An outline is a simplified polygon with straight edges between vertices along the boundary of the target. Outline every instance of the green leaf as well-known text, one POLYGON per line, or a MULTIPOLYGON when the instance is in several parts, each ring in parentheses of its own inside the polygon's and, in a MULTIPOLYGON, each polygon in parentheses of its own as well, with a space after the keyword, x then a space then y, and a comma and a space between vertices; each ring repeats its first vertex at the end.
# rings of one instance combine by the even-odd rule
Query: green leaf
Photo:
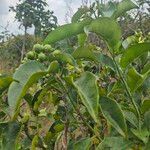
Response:
POLYGON ((56 120, 51 126, 49 130, 50 132, 54 133, 58 133, 64 130, 64 123, 62 121, 58 120, 56 120))
POLYGON ((100 102, 101 110, 103 114, 106 119, 120 134, 125 137, 126 136, 127 128, 124 116, 120 107, 118 103, 113 100, 109 98, 105 97, 101 97, 100 100, 100 102))
POLYGON ((73 52, 72 56, 76 59, 80 59, 91 60, 96 62, 101 63, 105 66, 106 66, 115 71, 115 66, 113 61, 109 56, 99 53, 95 53, 92 46, 88 45, 87 45, 83 47, 79 47, 73 52))
POLYGON ((73 150, 90 150, 91 143, 91 139, 89 138, 84 138, 86 139, 82 139, 73 144, 73 150))
POLYGON ((150 134, 150 110, 148 111, 144 114, 144 123, 148 130, 149 132, 149 136, 150 134))
POLYGON ((26 92, 29 88, 30 87, 40 79, 38 78, 40 78, 47 74, 47 72, 43 69, 45 69, 43 65, 38 62, 34 61, 30 61, 20 66, 16 72, 15 71, 13 78, 17 81, 12 82, 12 83, 9 88, 8 95, 8 101, 10 109, 11 116, 15 118, 17 115, 19 110, 20 102, 21 104, 21 99, 25 96, 26 92))
POLYGON ((150 99, 145 99, 147 100, 144 100, 141 106, 141 110, 143 114, 148 111, 150 110, 150 99))
POLYGON ((136 116, 133 112, 129 111, 124 111, 124 113, 126 120, 130 122, 134 127, 138 128, 138 120, 136 116))
POLYGON ((115 67, 115 65, 113 61, 109 56, 102 54, 98 54, 96 55, 98 62, 99 62, 103 64, 103 65, 108 67, 114 71, 116 70, 115 67))
POLYGON ((0 110, 0 122, 6 114, 3 110, 0 110))
POLYGON ((37 135, 36 134, 32 140, 31 146, 31 150, 36 150, 39 142, 39 136, 37 135))
POLYGON ((57 62, 59 61, 52 61, 49 66, 47 72, 51 73, 55 73, 58 72, 58 71, 60 67, 59 63, 57 62))
POLYGON ((127 75, 127 83, 131 91, 131 92, 135 92, 137 89, 138 88, 140 87, 148 76, 148 73, 147 73, 143 75, 139 74, 135 69, 134 67, 133 67, 129 69, 127 75))
POLYGON ((93 32, 95 33, 104 39, 107 43, 111 49, 112 50, 113 50, 117 51, 120 45, 119 40, 120 42, 121 36, 121 31, 120 27, 117 22, 116 23, 113 19, 105 17, 103 17, 98 19, 97 19, 91 22, 91 24, 85 28, 85 31, 89 32, 93 32))
POLYGON ((89 72, 84 72, 86 73, 83 73, 81 77, 76 81, 75 80, 74 85, 78 91, 78 95, 79 94, 81 99, 83 103, 86 107, 88 111, 94 120, 94 121, 98 123, 99 122, 98 119, 98 111, 99 95, 97 83, 97 80, 95 76, 93 76, 95 75, 89 72))
POLYGON ((89 10, 90 9, 86 6, 85 5, 82 9, 82 7, 78 9, 76 13, 72 16, 72 21, 71 19, 72 23, 75 23, 79 21, 83 15, 87 13, 89 10))
POLYGON ((145 144, 144 150, 149 150, 150 144, 150 139, 146 145, 145 144))
POLYGON ((82 47, 83 47, 85 42, 87 38, 87 35, 84 33, 80 34, 78 36, 78 45, 82 47))
MULTIPOLYGON (((61 53, 55 54, 53 55, 55 60, 56 60, 61 63, 69 63, 69 64, 74 66, 76 63, 73 57, 71 57, 73 56, 67 53, 59 52, 61 53)), ((55 51, 54 50, 54 52, 55 52, 55 51)))
POLYGON ((126 49, 121 58, 120 65, 121 63, 121 67, 125 69, 125 68, 137 58, 146 52, 150 51, 150 43, 139 43, 134 45, 133 45, 126 49))
POLYGON ((150 61, 148 61, 144 66, 141 72, 143 74, 148 73, 146 72, 150 72, 150 61))
POLYGON ((78 23, 74 23, 63 25, 57 28, 51 32, 49 34, 44 41, 44 44, 51 44, 64 39, 66 38, 70 38, 72 36, 79 35, 77 34, 84 33, 84 28, 85 26, 90 24, 92 20, 90 19, 92 18, 88 18, 84 20, 83 21, 78 23))
POLYGON ((98 146, 96 149, 97 150, 108 150, 106 149, 113 150, 127 150, 131 148, 132 143, 131 142, 126 140, 122 137, 106 137, 98 146))
POLYGON ((84 47, 79 47, 72 53, 74 54, 72 54, 75 59, 81 59, 90 60, 100 63, 104 64, 103 65, 108 67, 114 71, 115 71, 115 66, 113 60, 108 56, 100 53, 96 53, 92 51, 94 50, 90 49, 90 47, 86 46, 84 47))
POLYGON ((72 56, 76 59, 82 59, 96 61, 96 57, 91 47, 89 46, 85 46, 83 47, 79 47, 73 52, 72 56))
POLYGON ((134 42, 135 42, 135 38, 137 38, 133 35, 134 36, 130 36, 125 39, 122 43, 123 48, 126 49, 134 42))
POLYGON ((36 101, 34 103, 33 111, 36 112, 38 112, 38 109, 44 99, 45 95, 47 94, 49 89, 45 87, 46 88, 44 88, 40 91, 41 92, 37 94, 39 94, 36 101))
POLYGON ((20 124, 16 122, 10 122, 6 123, 0 123, 0 134, 2 137, 2 149, 5 150, 11 150, 9 149, 13 150, 16 150, 17 138, 21 128, 20 124))
POLYGON ((7 89, 13 80, 13 78, 9 76, 3 75, 1 76, 0 77, 0 93, 1 95, 3 91, 7 89))
POLYGON ((132 0, 125 0, 121 1, 119 4, 118 2, 117 9, 112 16, 112 18, 116 18, 115 19, 119 17, 123 14, 132 9, 137 8, 138 8, 137 4, 132 0))
MULTIPOLYGON (((145 145, 148 141, 150 134, 150 132, 145 128, 140 129, 142 130, 131 129, 132 133, 140 140, 144 142, 145 145)), ((149 121, 149 123, 150 123, 150 122, 149 121)))

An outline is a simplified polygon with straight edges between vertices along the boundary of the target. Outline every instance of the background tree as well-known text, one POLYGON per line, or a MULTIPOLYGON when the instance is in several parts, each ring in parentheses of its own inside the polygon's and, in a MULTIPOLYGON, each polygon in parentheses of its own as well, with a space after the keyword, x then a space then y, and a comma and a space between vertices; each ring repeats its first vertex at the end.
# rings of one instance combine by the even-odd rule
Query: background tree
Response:
POLYGON ((46 8, 48 5, 45 0, 20 0, 20 4, 19 2, 15 7, 10 7, 10 11, 16 12, 15 13, 15 19, 20 23, 20 27, 23 26, 24 28, 24 36, 25 34, 22 50, 22 54, 21 61, 23 57, 25 52, 26 39, 27 29, 33 27, 34 25, 34 35, 36 36, 40 36, 41 34, 42 29, 46 28, 50 28, 51 30, 57 26, 57 18, 53 15, 53 11, 47 10, 46 9, 46 8))

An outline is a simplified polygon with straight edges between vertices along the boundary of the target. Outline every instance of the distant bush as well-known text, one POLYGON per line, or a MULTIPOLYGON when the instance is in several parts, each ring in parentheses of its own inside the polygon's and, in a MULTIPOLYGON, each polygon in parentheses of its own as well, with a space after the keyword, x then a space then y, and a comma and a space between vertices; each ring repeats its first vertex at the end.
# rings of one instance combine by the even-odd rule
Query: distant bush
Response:
MULTIPOLYGON (((2 70, 6 71, 10 71, 14 69, 16 67, 17 67, 20 62, 21 58, 21 52, 23 44, 23 40, 24 36, 22 35, 16 35, 18 36, 13 36, 9 37, 9 39, 7 41, 3 42, 0 43, 0 72, 4 72, 2 70)), ((41 41, 41 39, 40 38, 36 38, 32 35, 27 34, 26 39, 25 53, 32 49, 33 45, 38 42, 39 44, 41 41)))

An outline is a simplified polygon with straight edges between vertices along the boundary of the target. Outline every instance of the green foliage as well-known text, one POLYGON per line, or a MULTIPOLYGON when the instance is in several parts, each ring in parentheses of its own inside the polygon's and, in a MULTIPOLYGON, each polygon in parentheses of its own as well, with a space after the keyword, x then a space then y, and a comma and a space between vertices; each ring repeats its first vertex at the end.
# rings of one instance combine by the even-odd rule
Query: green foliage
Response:
POLYGON ((131 63, 132 63, 133 60, 134 62, 134 58, 135 59, 142 55, 142 54, 147 52, 150 51, 150 44, 148 43, 141 43, 139 44, 133 45, 125 50, 124 54, 122 55, 121 62, 120 62, 122 67, 125 68, 131 63))
POLYGON ((0 148, 4 150, 8 150, 10 149, 15 150, 17 147, 17 138, 21 128, 21 125, 19 123, 15 122, 9 122, 5 123, 0 123, 0 131, 1 129, 0 133, 2 133, 1 135, 3 139, 2 141, 2 145, 1 143, 0 148))
POLYGON ((106 137, 99 145, 96 150, 104 150, 110 148, 108 149, 117 150, 125 150, 130 148, 132 144, 130 141, 128 141, 121 137, 106 137))
POLYGON ((136 8, 138 8, 137 4, 133 1, 131 0, 124 0, 118 4, 116 10, 116 12, 115 10, 112 16, 113 18, 117 18, 129 10, 136 8))
POLYGON ((89 150, 90 148, 91 143, 91 139, 89 138, 85 138, 87 139, 81 139, 81 140, 76 142, 75 144, 74 142, 73 149, 76 150, 89 150))
MULTIPOLYGON (((8 40, 1 43, 0 44, 0 60, 1 62, 0 67, 1 67, 0 71, 1 73, 4 69, 4 71, 7 72, 10 70, 10 72, 12 72, 11 69, 14 70, 20 63, 21 58, 21 54, 23 43, 24 36, 22 35, 18 35, 16 36, 10 36, 10 38, 8 40)), ((34 36, 30 35, 27 34, 26 37, 26 42, 25 46, 26 48, 25 53, 26 53, 31 50, 34 44, 38 42, 40 43, 41 42, 41 38, 35 38, 34 36)))
POLYGON ((93 117, 94 121, 98 123, 99 122, 98 119, 98 104, 99 100, 98 89, 96 81, 96 77, 91 73, 89 72, 85 72, 78 80, 74 82, 74 84, 77 89, 83 103, 86 107, 88 110, 88 111, 92 117, 93 117))
POLYGON ((127 77, 127 82, 131 91, 132 92, 133 92, 143 84, 143 83, 149 75, 149 72, 148 72, 143 75, 139 74, 135 69, 136 68, 131 68, 128 70, 127 77))
POLYGON ((27 30, 27 28, 31 28, 33 24, 35 28, 34 34, 35 32, 35 35, 41 35, 41 32, 43 28, 49 28, 51 30, 57 26, 57 19, 53 14, 53 12, 48 10, 46 12, 45 10, 45 6, 46 8, 48 4, 43 0, 35 0, 29 1, 31 0, 24 0, 26 1, 21 0, 15 7, 10 7, 10 11, 16 12, 15 13, 15 17, 20 24, 27 30))
POLYGON ((104 115, 108 121, 121 135, 125 137, 126 136, 126 132, 127 132, 125 120, 122 112, 119 105, 114 101, 106 97, 102 97, 100 100, 100 103, 101 109, 104 115))
POLYGON ((77 12, 73 15, 72 19, 72 23, 75 23, 79 21, 80 19, 86 17, 84 15, 88 12, 90 11, 88 7, 84 6, 86 7, 80 8, 79 8, 77 12))
POLYGON ((148 35, 145 37, 136 34, 129 37, 124 41, 121 40, 122 37, 119 23, 117 21, 117 17, 121 17, 128 10, 135 8, 136 6, 132 1, 124 0, 119 3, 109 3, 108 8, 102 9, 101 15, 95 16, 93 9, 95 4, 89 9, 79 9, 72 19, 73 23, 61 26, 49 33, 43 44, 36 44, 31 51, 27 53, 22 63, 16 70, 13 76, 13 79, 6 76, 0 78, 0 86, 1 90, 0 101, 0 134, 0 143, 1 149, 17 149, 66 149, 105 150, 110 149, 114 150, 139 149, 148 149, 150 137, 150 108, 149 95, 150 89, 149 82, 150 78, 149 65, 149 49, 150 45, 148 35), (87 41, 91 33, 95 33, 98 37, 102 38, 105 46, 97 46, 87 41), (73 36, 75 41, 73 46, 65 41, 73 36), (57 42, 60 44, 55 44, 57 42))
POLYGON ((102 37, 106 42, 107 40, 107 42, 111 49, 115 51, 116 50, 118 49, 120 43, 117 43, 120 41, 121 35, 121 30, 118 24, 113 20, 109 18, 102 17, 102 18, 97 19, 91 22, 91 24, 85 29, 90 32, 94 32, 98 35, 102 37), (110 25, 111 27, 111 28, 109 27, 110 25))
POLYGON ((41 66, 43 65, 39 63, 34 61, 31 61, 25 64, 21 65, 15 73, 13 77, 14 81, 15 80, 10 86, 8 92, 8 101, 10 108, 10 113, 13 118, 17 112, 18 113, 19 106, 21 101, 20 100, 25 96, 26 92, 30 86, 31 86, 41 77, 46 74, 46 71, 44 71, 44 66, 41 66))
POLYGON ((89 19, 86 19, 81 22, 77 23, 73 23, 65 25, 59 27, 55 30, 50 33, 52 34, 49 34, 46 38, 44 42, 46 44, 51 44, 64 39, 84 32, 84 27, 89 24, 90 24, 90 23, 92 19, 91 18, 87 18, 89 19))
POLYGON ((0 77, 0 94, 2 94, 3 93, 5 89, 7 89, 13 80, 14 79, 10 76, 2 75, 0 77))
POLYGON ((87 60, 96 61, 96 57, 93 52, 92 50, 92 46, 91 48, 88 44, 87 46, 79 47, 72 53, 74 54, 72 54, 75 59, 83 59, 87 60))

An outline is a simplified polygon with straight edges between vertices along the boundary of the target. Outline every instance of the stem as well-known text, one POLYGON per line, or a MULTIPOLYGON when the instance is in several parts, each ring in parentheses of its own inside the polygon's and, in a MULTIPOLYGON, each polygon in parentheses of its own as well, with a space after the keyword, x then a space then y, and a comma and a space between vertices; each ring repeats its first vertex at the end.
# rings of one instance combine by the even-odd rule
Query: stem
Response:
POLYGON ((24 131, 29 140, 32 141, 33 138, 30 136, 28 128, 28 124, 26 124, 28 123, 24 124, 24 129, 25 127, 24 131))
POLYGON ((64 150, 67 150, 68 148, 68 131, 69 125, 68 118, 65 124, 64 137, 64 150))
POLYGON ((57 75, 58 80, 59 80, 64 88, 65 92, 66 92, 71 103, 73 107, 76 112, 80 117, 85 125, 88 127, 90 131, 94 133, 99 140, 102 141, 102 138, 101 140, 100 135, 98 135, 95 131, 87 122, 83 116, 80 112, 80 111, 76 105, 74 103, 72 99, 72 98, 68 92, 68 91, 61 78, 57 75))
POLYGON ((26 40, 27 30, 27 26, 25 26, 24 31, 23 44, 21 54, 21 62, 23 59, 26 48, 26 40))
POLYGON ((141 121, 140 117, 140 113, 136 104, 131 93, 129 88, 127 82, 126 82, 121 69, 120 68, 113 55, 112 54, 113 58, 112 56, 115 65, 118 73, 122 81, 122 82, 124 85, 126 92, 128 95, 128 96, 130 99, 133 106, 134 107, 137 114, 138 119, 139 123, 139 130, 140 128, 140 119, 141 121))

